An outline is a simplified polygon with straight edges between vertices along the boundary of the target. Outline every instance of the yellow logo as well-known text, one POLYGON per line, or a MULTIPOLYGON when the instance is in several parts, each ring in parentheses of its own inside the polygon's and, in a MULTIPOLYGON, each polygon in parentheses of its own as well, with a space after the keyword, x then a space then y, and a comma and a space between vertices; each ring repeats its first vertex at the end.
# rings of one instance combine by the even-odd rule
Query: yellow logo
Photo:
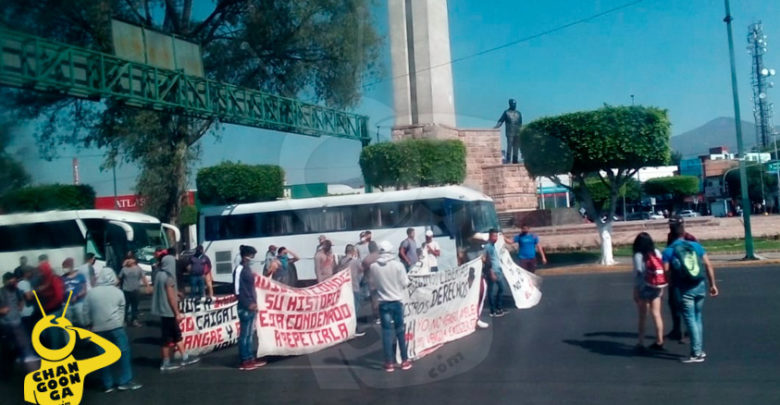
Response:
POLYGON ((31 338, 33 347, 41 359, 40 369, 26 374, 24 384, 24 394, 26 402, 42 405, 78 405, 82 400, 84 378, 90 373, 110 365, 117 361, 121 355, 119 348, 111 342, 91 331, 75 327, 65 317, 72 294, 72 291, 66 303, 62 316, 58 318, 53 315, 46 315, 36 293, 35 296, 42 314, 43 318, 36 323, 33 329, 31 338), (76 342, 77 334, 81 340, 90 340, 95 344, 103 349, 104 353, 88 359, 77 360, 72 355, 76 342), (45 346, 40 341, 41 335, 47 328, 60 328, 68 335, 68 340, 64 347, 57 349, 52 349, 45 346))

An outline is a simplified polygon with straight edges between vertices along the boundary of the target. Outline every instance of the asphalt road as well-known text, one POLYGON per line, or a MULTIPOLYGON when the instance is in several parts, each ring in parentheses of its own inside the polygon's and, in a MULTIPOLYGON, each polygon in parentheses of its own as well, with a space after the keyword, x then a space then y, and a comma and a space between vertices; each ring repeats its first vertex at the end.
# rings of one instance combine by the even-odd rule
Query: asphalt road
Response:
MULTIPOLYGON (((415 363, 413 370, 388 373, 381 370, 381 343, 376 326, 365 336, 313 355, 273 359, 268 366, 251 372, 236 371, 237 348, 205 356, 199 365, 169 374, 160 374, 156 343, 157 329, 153 327, 131 329, 136 380, 145 386, 139 391, 104 394, 92 383, 82 404, 104 404, 179 403, 183 404, 276 403, 334 404, 339 403, 384 404, 474 404, 478 403, 539 404, 656 404, 674 402, 693 404, 780 404, 780 296, 780 267, 776 266, 721 269, 717 274, 722 296, 707 299, 704 308, 706 363, 682 364, 677 360, 688 353, 688 346, 668 341, 665 353, 651 355, 634 352, 636 313, 631 297, 631 281, 628 273, 549 276, 544 279, 542 303, 530 310, 512 310, 506 317, 490 320, 491 327, 451 343, 415 363)), ((0 404, 21 403, 21 376, 11 382, 0 383, 0 404)))

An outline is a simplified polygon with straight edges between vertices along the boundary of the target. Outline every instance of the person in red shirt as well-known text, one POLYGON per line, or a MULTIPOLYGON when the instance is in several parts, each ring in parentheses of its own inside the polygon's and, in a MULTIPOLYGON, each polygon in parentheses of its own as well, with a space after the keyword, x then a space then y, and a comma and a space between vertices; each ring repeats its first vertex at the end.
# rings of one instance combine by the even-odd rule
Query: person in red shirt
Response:
MULTIPOLYGON (((55 275, 51 266, 47 255, 44 254, 39 256, 38 260, 37 279, 34 285, 34 289, 46 315, 54 315, 57 319, 63 315, 64 303, 66 299, 64 283, 59 277, 55 275)), ((53 349, 57 349, 65 346, 65 342, 64 335, 56 328, 48 328, 42 335, 42 340, 45 346, 53 349)), ((40 314, 40 309, 36 309, 36 320, 43 318, 44 314, 40 314)))

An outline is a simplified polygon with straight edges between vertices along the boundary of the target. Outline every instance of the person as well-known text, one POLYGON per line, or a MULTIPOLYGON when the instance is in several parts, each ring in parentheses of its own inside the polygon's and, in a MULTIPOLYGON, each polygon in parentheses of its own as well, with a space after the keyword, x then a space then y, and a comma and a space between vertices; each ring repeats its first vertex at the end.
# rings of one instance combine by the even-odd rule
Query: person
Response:
POLYGON ((84 276, 87 281, 86 288, 87 286, 87 291, 95 285, 96 277, 94 266, 96 258, 94 253, 87 253, 85 256, 85 261, 77 268, 78 272, 84 276))
POLYGON ((169 371, 198 362, 199 359, 186 353, 183 343, 181 330, 178 323, 184 318, 179 309, 177 287, 175 276, 176 266, 176 260, 173 254, 166 254, 162 259, 160 268, 155 277, 153 284, 153 292, 151 306, 151 314, 161 318, 161 352, 162 362, 160 370, 164 372, 169 371), (172 349, 179 351, 182 356, 180 365, 171 363, 172 349))
POLYGON ((535 273, 537 266, 537 252, 543 264, 547 264, 547 259, 543 249, 540 244, 538 236, 530 232, 530 227, 526 224, 521 225, 521 232, 513 238, 505 237, 505 243, 510 244, 517 245, 519 263, 520 267, 533 273, 535 273))
POLYGON ((438 272, 438 258, 441 254, 440 247, 437 242, 433 238, 433 234, 432 230, 427 230, 425 233, 426 241, 423 243, 422 248, 421 262, 432 272, 438 272))
POLYGON ((70 296, 69 310, 66 315, 73 325, 83 327, 87 325, 84 312, 84 301, 87 291, 87 280, 84 275, 77 271, 74 266, 74 258, 68 258, 63 261, 62 266, 65 274, 61 277, 65 286, 65 297, 70 296))
POLYGON ((299 260, 299 258, 295 253, 284 247, 280 247, 277 251, 277 259, 279 263, 278 269, 273 273, 273 279, 287 285, 291 285, 290 270, 291 265, 299 260))
POLYGON ((639 316, 638 325, 638 334, 637 349, 644 349, 645 322, 649 308, 655 327, 655 342, 648 347, 652 350, 662 350, 664 342, 663 329, 663 321, 661 313, 661 301, 665 285, 651 285, 647 283, 647 272, 658 271, 664 272, 661 260, 661 253, 657 250, 651 237, 648 233, 642 232, 637 235, 633 243, 634 286, 633 293, 639 316), (652 268, 648 267, 649 262, 653 264, 652 268))
POLYGON ((364 274, 363 278, 364 284, 368 289, 372 312, 376 324, 380 324, 378 305, 378 300, 375 286, 371 277, 370 270, 370 266, 377 261, 380 255, 378 244, 372 240, 368 245, 369 254, 361 260, 364 274))
MULTIPOLYGON (((681 343, 685 343, 685 335, 682 331, 682 313, 679 290, 674 282, 674 278, 670 278, 668 293, 668 306, 670 310, 670 314, 672 321, 672 329, 665 337, 671 340, 675 340, 681 343)), ((683 224, 683 239, 688 241, 699 242, 695 236, 684 230, 684 218, 678 215, 669 218, 668 222, 670 230, 667 236, 667 246, 670 246, 677 238, 672 229, 679 224, 683 224)))
MULTIPOLYGON (((132 356, 130 343, 124 328, 125 316, 126 296, 117 286, 117 280, 114 270, 109 267, 103 267, 96 278, 96 285, 87 293, 86 302, 86 313, 91 322, 93 332, 117 346, 121 353, 119 360, 111 365, 101 370, 101 376, 104 392, 109 393, 116 389, 123 391, 140 389, 143 385, 133 382, 133 373, 131 364, 132 356)), ((131 266, 138 266, 129 262, 124 263, 131 266)))
POLYGON ((331 241, 326 239, 322 243, 315 256, 315 271, 318 283, 322 282, 334 274, 336 263, 336 258, 332 251, 332 245, 331 241))
POLYGON ((703 333, 702 310, 708 283, 710 296, 715 297, 719 294, 715 278, 714 269, 704 249, 698 242, 688 241, 684 238, 685 230, 682 221, 671 225, 672 236, 676 239, 664 251, 662 255, 665 270, 670 272, 673 283, 677 287, 683 316, 686 326, 690 334, 690 357, 680 360, 684 363, 699 363, 705 361, 706 355, 703 349, 703 333))
POLYGON ((204 254, 204 249, 202 245, 198 245, 195 250, 194 254, 190 257, 187 265, 190 275, 190 297, 195 298, 200 298, 204 296, 205 292, 205 278, 206 268, 211 266, 211 262, 208 256, 204 254))
POLYGON ((485 248, 485 256, 484 260, 487 265, 487 269, 485 274, 488 284, 487 293, 490 313, 490 317, 503 317, 506 313, 503 309, 502 299, 504 290, 503 283, 504 278, 497 250, 495 244, 498 239, 498 230, 494 229, 490 229, 488 242, 485 248))
POLYGON ((0 345, 0 377, 7 378, 11 375, 14 365, 15 353, 21 361, 32 361, 32 353, 30 349, 29 340, 25 332, 21 320, 21 313, 23 306, 24 299, 22 293, 17 288, 17 283, 15 275, 12 272, 4 273, 2 278, 3 286, 0 290, 0 338, 2 338, 0 345))
POLYGON ((233 271, 233 279, 234 293, 237 297, 238 303, 238 313, 240 325, 238 342, 239 360, 239 370, 246 371, 254 370, 267 364, 265 360, 255 360, 254 341, 258 307, 255 286, 255 276, 249 264, 256 254, 256 249, 250 246, 245 246, 241 245, 240 254, 242 258, 242 262, 233 271))
POLYGON ((18 266, 14 269, 13 273, 17 280, 21 280, 23 278, 23 274, 26 269, 34 269, 33 267, 28 264, 28 260, 26 256, 21 256, 19 259, 19 266, 18 266))
POLYGON ((165 254, 162 258, 169 257, 174 260, 161 260, 161 267, 167 266, 168 273, 172 275, 174 285, 178 298, 184 298, 184 288, 179 282, 183 277, 183 267, 178 266, 178 260, 177 251, 175 247, 170 247, 165 250, 165 254))
POLYGON ((125 261, 126 266, 121 269, 119 276, 121 283, 122 289, 125 299, 126 316, 124 317, 129 325, 137 327, 143 326, 138 320, 140 294, 142 285, 147 292, 151 287, 134 257, 125 261))
POLYGON ((127 267, 129 266, 131 261, 133 261, 137 262, 137 260, 135 256, 135 253, 131 250, 127 251, 125 257, 122 262, 122 267, 127 267))
POLYGON ((360 233, 360 240, 355 246, 358 258, 362 260, 370 254, 368 247, 372 239, 372 233, 369 229, 360 233))
POLYGON ((406 232, 408 237, 402 241, 399 247, 398 254, 407 271, 418 262, 417 245, 415 239, 415 232, 414 228, 407 228, 406 232))
MULTIPOLYGON (((46 254, 39 255, 37 270, 38 277, 34 284, 34 288, 38 296, 41 301, 42 307, 46 314, 58 317, 62 315, 63 304, 65 299, 65 289, 64 284, 60 278, 55 275, 48 258, 46 254)), ((43 315, 38 313, 36 319, 40 319, 43 315)))
POLYGON ((319 235, 318 238, 318 244, 315 250, 315 256, 316 254, 316 253, 323 249, 325 241, 327 241, 328 240, 326 236, 324 235, 319 235))
POLYGON ((516 102, 513 98, 508 100, 509 108, 503 112, 496 125, 494 128, 500 128, 502 124, 506 124, 505 130, 507 142, 506 163, 510 163, 517 164, 519 158, 520 134, 520 130, 522 123, 522 114, 516 110, 516 102))
POLYGON ((23 268, 22 277, 17 283, 17 287, 22 294, 24 300, 24 304, 21 313, 21 321, 27 336, 30 336, 36 320, 34 316, 35 306, 35 297, 33 293, 33 288, 32 281, 34 269, 30 266, 23 268))
POLYGON ((408 357, 405 330, 403 308, 402 304, 409 281, 406 271, 393 253, 393 245, 386 240, 379 243, 380 255, 376 262, 371 265, 370 269, 373 281, 376 287, 379 304, 379 310, 381 322, 385 372, 393 372, 395 367, 395 354, 393 348, 396 340, 402 359, 401 370, 407 370, 412 368, 412 364, 408 357))
MULTIPOLYGON (((276 246, 272 244, 268 248, 265 257, 263 269, 263 275, 268 276, 273 275, 269 271, 269 269, 272 265, 273 262, 277 261, 277 252, 278 250, 276 246)), ((241 264, 240 252, 239 254, 239 260, 236 266, 241 264)), ((242 250, 240 246, 239 251, 242 250)))
POLYGON ((365 335, 365 332, 358 327, 358 322, 361 304, 363 297, 361 286, 363 283, 363 277, 364 273, 363 266, 358 256, 357 250, 355 246, 349 243, 345 248, 345 253, 339 262, 338 267, 339 271, 344 270, 349 271, 351 275, 352 286, 354 302, 354 311, 356 319, 356 329, 355 336, 360 337, 365 335))

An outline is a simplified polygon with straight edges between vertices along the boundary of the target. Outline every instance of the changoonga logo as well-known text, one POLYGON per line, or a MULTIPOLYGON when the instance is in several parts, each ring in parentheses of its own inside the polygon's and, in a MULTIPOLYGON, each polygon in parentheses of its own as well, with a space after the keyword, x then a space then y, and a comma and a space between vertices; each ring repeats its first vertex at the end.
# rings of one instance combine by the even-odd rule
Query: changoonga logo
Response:
POLYGON ((108 366, 119 360, 121 353, 118 347, 111 342, 91 331, 73 326, 65 317, 72 293, 71 291, 61 316, 45 313, 36 293, 35 296, 43 317, 34 326, 31 337, 33 348, 41 359, 40 368, 27 374, 24 381, 24 397, 26 402, 43 405, 77 405, 82 401, 84 380, 87 374, 108 366), (75 359, 72 353, 76 344, 77 338, 83 340, 88 340, 104 350, 103 354, 87 359, 75 359), (60 329, 67 337, 67 341, 63 347, 55 348, 46 347, 41 341, 42 335, 51 335, 58 332, 54 329, 60 329))

